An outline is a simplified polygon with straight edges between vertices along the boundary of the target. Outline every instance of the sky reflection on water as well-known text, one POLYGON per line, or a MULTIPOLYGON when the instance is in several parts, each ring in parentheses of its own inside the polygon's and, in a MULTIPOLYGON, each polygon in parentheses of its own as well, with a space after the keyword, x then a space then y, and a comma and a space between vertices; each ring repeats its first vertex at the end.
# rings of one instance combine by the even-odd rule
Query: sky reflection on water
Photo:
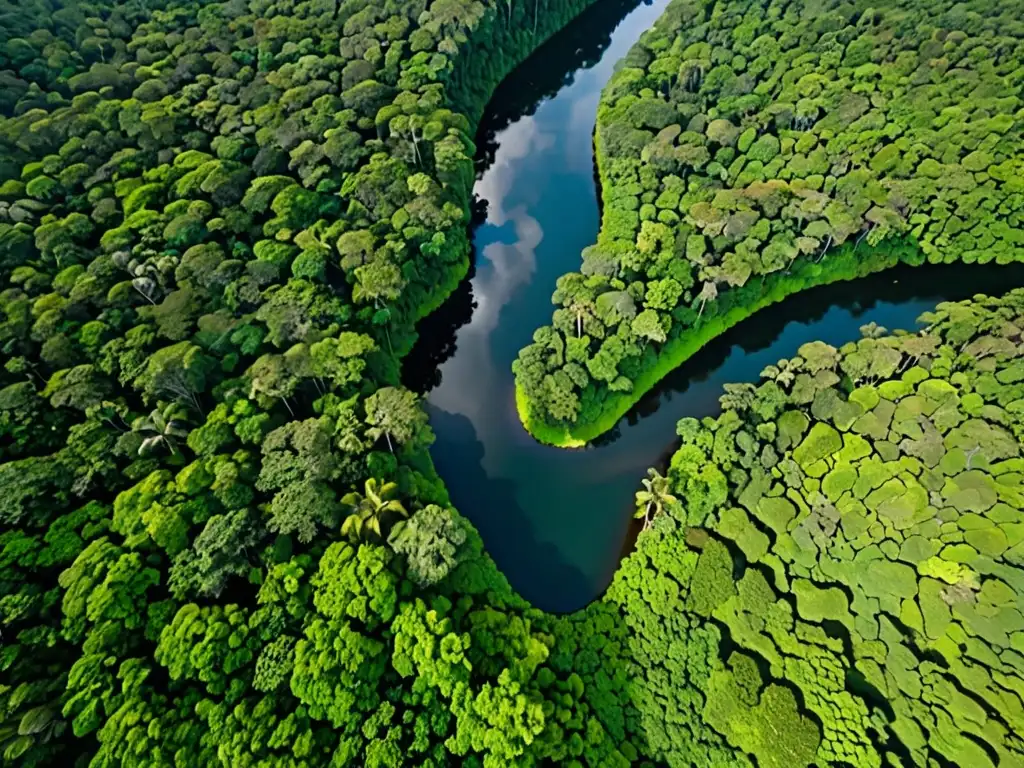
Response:
POLYGON ((836 345, 857 338, 859 326, 872 320, 890 328, 913 327, 915 318, 943 298, 964 298, 980 291, 999 292, 1024 281, 1024 271, 952 267, 905 270, 811 291, 768 309, 707 346, 648 395, 599 444, 574 452, 537 444, 521 426, 515 412, 511 363, 537 327, 550 321, 550 298, 558 276, 579 266, 581 249, 594 242, 599 222, 594 180, 591 138, 600 91, 618 60, 663 10, 664 0, 630 10, 623 4, 598 3, 509 77, 496 93, 478 139, 483 170, 474 191, 486 204, 486 214, 474 231, 475 275, 439 312, 421 325, 422 339, 405 364, 410 385, 428 391, 428 409, 437 438, 431 453, 457 507, 476 524, 491 555, 516 589, 539 607, 563 612, 583 606, 603 590, 617 567, 630 526, 633 495, 647 467, 664 463, 675 444, 674 423, 683 416, 715 415, 723 383, 756 379, 762 367, 795 353, 799 344, 820 338, 836 345), (520 112, 509 115, 510 103, 520 112))

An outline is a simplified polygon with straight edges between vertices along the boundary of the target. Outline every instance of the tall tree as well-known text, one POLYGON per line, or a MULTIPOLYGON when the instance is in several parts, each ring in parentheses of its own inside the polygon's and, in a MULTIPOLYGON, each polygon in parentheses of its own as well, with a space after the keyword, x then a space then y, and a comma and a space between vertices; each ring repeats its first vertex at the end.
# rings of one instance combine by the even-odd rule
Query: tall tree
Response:
POLYGON ((390 451, 394 454, 394 442, 401 445, 410 444, 414 447, 423 447, 433 442, 433 434, 429 427, 427 415, 419 405, 418 398, 415 394, 404 388, 384 387, 367 398, 365 405, 368 436, 375 441, 384 435, 390 451))
POLYGON ((648 477, 642 480, 643 489, 635 493, 636 508, 635 518, 643 518, 644 522, 643 528, 646 530, 657 516, 662 513, 667 506, 677 504, 678 500, 671 492, 669 478, 662 475, 654 468, 648 468, 648 477))

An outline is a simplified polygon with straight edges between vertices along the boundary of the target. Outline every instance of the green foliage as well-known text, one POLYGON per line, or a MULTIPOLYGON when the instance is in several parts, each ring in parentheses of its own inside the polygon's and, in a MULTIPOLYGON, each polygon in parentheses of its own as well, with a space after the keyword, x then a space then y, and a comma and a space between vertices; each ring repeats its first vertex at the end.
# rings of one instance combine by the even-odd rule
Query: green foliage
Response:
POLYGON ((670 490, 689 503, 691 479, 710 468, 730 470, 726 492, 707 509, 705 528, 688 527, 665 515, 639 536, 636 549, 623 563, 604 599, 621 609, 632 634, 631 695, 645 724, 673 716, 684 748, 646 724, 647 756, 669 764, 691 764, 678 754, 731 754, 721 764, 795 765, 996 764, 974 749, 976 737, 1009 761, 1022 759, 1014 730, 1024 713, 1018 701, 1005 699, 999 679, 1017 686, 1023 671, 1005 667, 1001 659, 1020 626, 1021 561, 1013 552, 1024 526, 1024 500, 1017 491, 1024 422, 996 404, 1020 397, 1020 346, 998 342, 1017 338, 1024 323, 1024 292, 1017 290, 1002 298, 943 304, 923 318, 930 325, 916 335, 870 332, 839 350, 817 343, 800 348, 801 356, 768 367, 761 376, 783 382, 783 417, 761 415, 746 388, 727 388, 721 417, 699 421, 684 418, 676 429, 683 443, 671 460, 670 490), (796 381, 858 364, 881 344, 898 358, 871 386, 852 390, 836 376, 809 400, 796 381), (857 413, 883 414, 866 437, 845 412, 854 406, 857 413), (778 459, 766 468, 751 459, 770 449, 778 459), (939 741, 925 737, 937 723, 947 723, 939 741), (920 456, 923 439, 935 446, 927 464, 920 456), (958 353, 966 347, 993 350, 982 357, 958 353))
POLYGON ((442 508, 435 505, 429 505, 414 514, 408 521, 399 522, 389 536, 389 542, 395 551, 406 556, 408 577, 421 586, 430 586, 441 582, 457 564, 459 549, 466 540, 467 534, 455 512, 450 508, 442 508))
POLYGON ((433 439, 421 400, 398 385, 399 358, 413 345, 416 324, 467 274, 475 125, 497 82, 545 39, 588 5, 589 0, 518 4, 460 0, 378 6, 338 3, 228 4, 158 0, 132 4, 0 0, 0 485, 0 752, 6 765, 491 765, 626 759, 606 739, 570 669, 547 663, 559 622, 525 607, 484 553, 479 536, 452 508, 425 452, 433 439))
MULTIPOLYGON (((1018 74, 1024 50, 1015 15, 984 3, 917 3, 910 7, 856 3, 820 9, 789 3, 762 2, 754 9, 731 0, 702 3, 674 0, 663 18, 638 41, 603 92, 597 119, 596 148, 603 203, 598 243, 584 250, 581 271, 561 277, 551 324, 522 349, 514 366, 519 416, 538 440, 575 447, 609 430, 655 383, 713 337, 764 306, 812 286, 882 270, 899 263, 1004 263, 1021 260, 1022 197, 1018 176, 1024 162, 1018 74), (581 376, 567 376, 567 362, 543 350, 567 342, 574 332, 566 317, 581 318, 586 307, 594 307, 585 339, 576 320, 581 376), (643 312, 611 312, 624 283, 646 298, 643 312), (661 287, 668 279, 683 289, 666 297, 661 287)), ((880 343, 847 357, 841 372, 857 386, 888 377, 898 361, 892 348, 880 343)))
MULTIPOLYGON (((453 510, 425 452, 433 438, 421 401, 398 384, 399 359, 412 344, 415 325, 467 271, 475 125, 498 80, 588 2, 480 3, 462 0, 376 5, 336 3, 0 3, 0 338, 5 366, 0 374, 0 753, 14 765, 756 765, 1009 764, 1020 759, 1020 611, 1020 298, 938 307, 926 334, 887 336, 875 327, 848 350, 815 343, 765 371, 764 383, 729 387, 721 419, 679 423, 682 444, 664 475, 652 471, 636 498, 647 528, 602 599, 570 616, 545 615, 521 601, 485 553, 478 533, 453 510)), ((516 374, 556 423, 592 423, 607 402, 644 389, 643 367, 675 342, 721 331, 764 289, 775 299, 827 275, 850 275, 918 253, 831 246, 905 234, 932 260, 1010 261, 1019 242, 1019 22, 1012 8, 901 9, 699 6, 679 0, 614 77, 601 108, 597 136, 605 202, 602 240, 558 286, 556 317, 517 361, 516 374)))

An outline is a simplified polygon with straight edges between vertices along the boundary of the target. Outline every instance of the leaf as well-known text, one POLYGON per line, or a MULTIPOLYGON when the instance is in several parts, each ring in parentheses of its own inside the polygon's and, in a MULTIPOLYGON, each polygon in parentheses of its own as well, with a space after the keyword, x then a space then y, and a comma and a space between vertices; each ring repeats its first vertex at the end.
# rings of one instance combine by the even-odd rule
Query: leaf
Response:
POLYGON ((7 761, 12 761, 16 760, 28 751, 34 744, 34 740, 31 736, 23 735, 10 742, 4 751, 4 756, 7 761))
POLYGON ((390 541, 398 541, 402 539, 403 531, 408 527, 408 520, 399 520, 392 528, 389 538, 390 541))
POLYGON ((138 450, 139 455, 144 455, 156 449, 163 440, 164 438, 158 434, 144 439, 138 450))
POLYGON ((21 735, 30 735, 39 733, 46 729, 54 719, 55 713, 51 707, 45 705, 39 706, 27 711, 22 717, 19 725, 18 732, 21 735))

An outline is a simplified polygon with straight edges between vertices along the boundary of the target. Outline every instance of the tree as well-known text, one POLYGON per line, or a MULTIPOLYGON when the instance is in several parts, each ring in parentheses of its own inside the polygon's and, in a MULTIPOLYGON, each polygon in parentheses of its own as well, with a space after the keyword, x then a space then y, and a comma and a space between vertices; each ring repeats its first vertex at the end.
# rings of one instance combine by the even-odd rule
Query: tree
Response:
POLYGON ((372 258, 376 248, 376 239, 370 230, 361 229, 347 231, 340 236, 336 245, 337 250, 341 258, 340 262, 343 269, 348 270, 354 270, 369 262, 372 258))
POLYGON ((338 338, 327 338, 311 345, 310 351, 315 377, 329 379, 335 388, 341 389, 355 385, 362 381, 366 362, 364 357, 377 348, 376 344, 372 338, 364 334, 359 334, 346 331, 341 333, 338 338))
POLYGON ((646 309, 637 315, 632 321, 631 326, 633 333, 643 338, 658 342, 664 342, 667 337, 657 312, 652 309, 646 309))
POLYGON ((160 349, 150 357, 143 373, 136 382, 150 398, 155 399, 169 395, 185 406, 193 408, 200 414, 204 414, 199 397, 206 387, 206 377, 211 373, 215 366, 214 360, 207 356, 201 348, 189 341, 182 341, 171 346, 160 349))
POLYGON ((698 296, 701 302, 697 320, 699 322, 707 302, 716 300, 718 296, 717 284, 713 281, 705 281, 698 296))
POLYGON ((266 398, 279 398, 294 418, 295 414, 289 399, 294 393, 300 382, 300 378, 294 370, 290 360, 285 355, 269 354, 264 354, 255 361, 247 372, 250 383, 249 398, 258 398, 262 396, 266 398))
POLYGON ((422 587, 428 587, 443 580, 455 565, 459 547, 466 541, 466 532, 452 509, 429 505, 415 513, 406 521, 398 521, 387 539, 397 553, 405 555, 408 572, 411 579, 422 587))
POLYGON ((172 680, 191 681, 203 684, 210 694, 223 694, 234 681, 238 671, 252 663, 256 641, 250 633, 245 610, 237 605, 202 607, 195 604, 186 604, 180 608, 169 625, 163 628, 153 658, 164 667, 172 680))
POLYGON ((267 434, 262 445, 263 460, 255 488, 264 491, 278 489, 300 482, 329 482, 337 478, 339 469, 337 459, 332 449, 330 419, 321 417, 289 422, 267 434))
MULTIPOLYGON (((403 277, 398 267, 385 258, 378 258, 360 267, 355 270, 356 283, 353 289, 353 300, 358 303, 371 302, 381 311, 387 311, 386 303, 398 299, 407 282, 403 277)), ((385 322, 384 327, 389 348, 392 353, 389 326, 385 322)), ((386 319, 390 318, 389 311, 386 319)))
POLYGON ((378 682, 388 666, 386 647, 381 641, 360 634, 346 621, 325 621, 317 617, 306 625, 302 638, 297 642, 294 655, 294 666, 290 681, 290 692, 308 708, 311 717, 326 721, 349 741, 348 749, 359 755, 364 742, 360 727, 380 704, 378 682))
POLYGON ((64 615, 63 630, 65 637, 72 641, 81 640, 90 626, 112 621, 121 631, 139 628, 145 621, 146 592, 159 583, 160 575, 157 570, 146 565, 139 554, 114 545, 106 536, 92 541, 59 577, 59 583, 65 590, 62 606, 64 615))
POLYGON ((657 516, 661 514, 666 507, 677 504, 678 500, 670 491, 669 479, 651 467, 648 471, 648 477, 642 480, 643 489, 635 493, 636 508, 635 517, 644 519, 643 527, 645 531, 657 516))
POLYGON ((249 569, 248 549, 254 546, 260 535, 260 526, 248 509, 243 508, 211 516, 189 548, 176 556, 170 571, 167 587, 179 600, 190 596, 219 597, 231 576, 243 576, 249 569))
POLYGON ((350 510, 342 525, 342 534, 357 539, 373 532, 378 538, 385 538, 385 532, 390 519, 396 516, 406 518, 409 514, 402 502, 394 498, 399 487, 393 482, 380 483, 376 478, 369 478, 365 481, 363 494, 354 491, 347 494, 341 500, 350 510))
POLYGON ((101 402, 110 391, 110 384, 94 364, 84 364, 55 372, 43 390, 42 395, 49 398, 51 403, 55 408, 68 407, 83 411, 101 402))
POLYGON ((820 341, 815 341, 803 345, 798 349, 798 353, 804 367, 812 374, 825 370, 833 370, 839 362, 839 354, 837 348, 820 341))
POLYGON ((287 485, 275 494, 268 508, 270 516, 267 526, 271 531, 285 535, 295 534, 300 542, 307 544, 313 541, 318 531, 318 525, 329 526, 333 518, 336 507, 336 499, 334 491, 325 483, 306 480, 287 485))
POLYGON ((792 384, 803 362, 800 358, 794 360, 786 359, 781 359, 774 365, 766 366, 760 373, 761 377, 775 382, 781 386, 785 387, 792 384))
POLYGON ((356 281, 353 291, 353 299, 357 302, 372 302, 376 307, 381 307, 383 302, 393 301, 399 297, 406 282, 402 277, 398 267, 385 258, 378 258, 360 267, 355 270, 356 281))
POLYGON ((433 434, 429 427, 427 415, 419 405, 418 398, 415 394, 403 388, 385 387, 372 394, 365 402, 367 434, 374 441, 378 440, 381 436, 385 437, 390 451, 394 453, 394 441, 401 445, 408 445, 414 448, 424 447, 433 441, 433 434))
POLYGON ((145 455, 154 451, 161 446, 165 447, 173 454, 177 454, 177 439, 186 439, 189 433, 185 419, 186 414, 183 407, 175 403, 166 405, 163 409, 155 409, 146 417, 141 417, 132 424, 133 431, 141 432, 145 436, 138 450, 139 455, 145 455))
POLYGON ((866 339, 877 339, 884 336, 889 332, 886 328, 877 324, 877 323, 873 321, 859 327, 859 331, 862 337, 866 339))

